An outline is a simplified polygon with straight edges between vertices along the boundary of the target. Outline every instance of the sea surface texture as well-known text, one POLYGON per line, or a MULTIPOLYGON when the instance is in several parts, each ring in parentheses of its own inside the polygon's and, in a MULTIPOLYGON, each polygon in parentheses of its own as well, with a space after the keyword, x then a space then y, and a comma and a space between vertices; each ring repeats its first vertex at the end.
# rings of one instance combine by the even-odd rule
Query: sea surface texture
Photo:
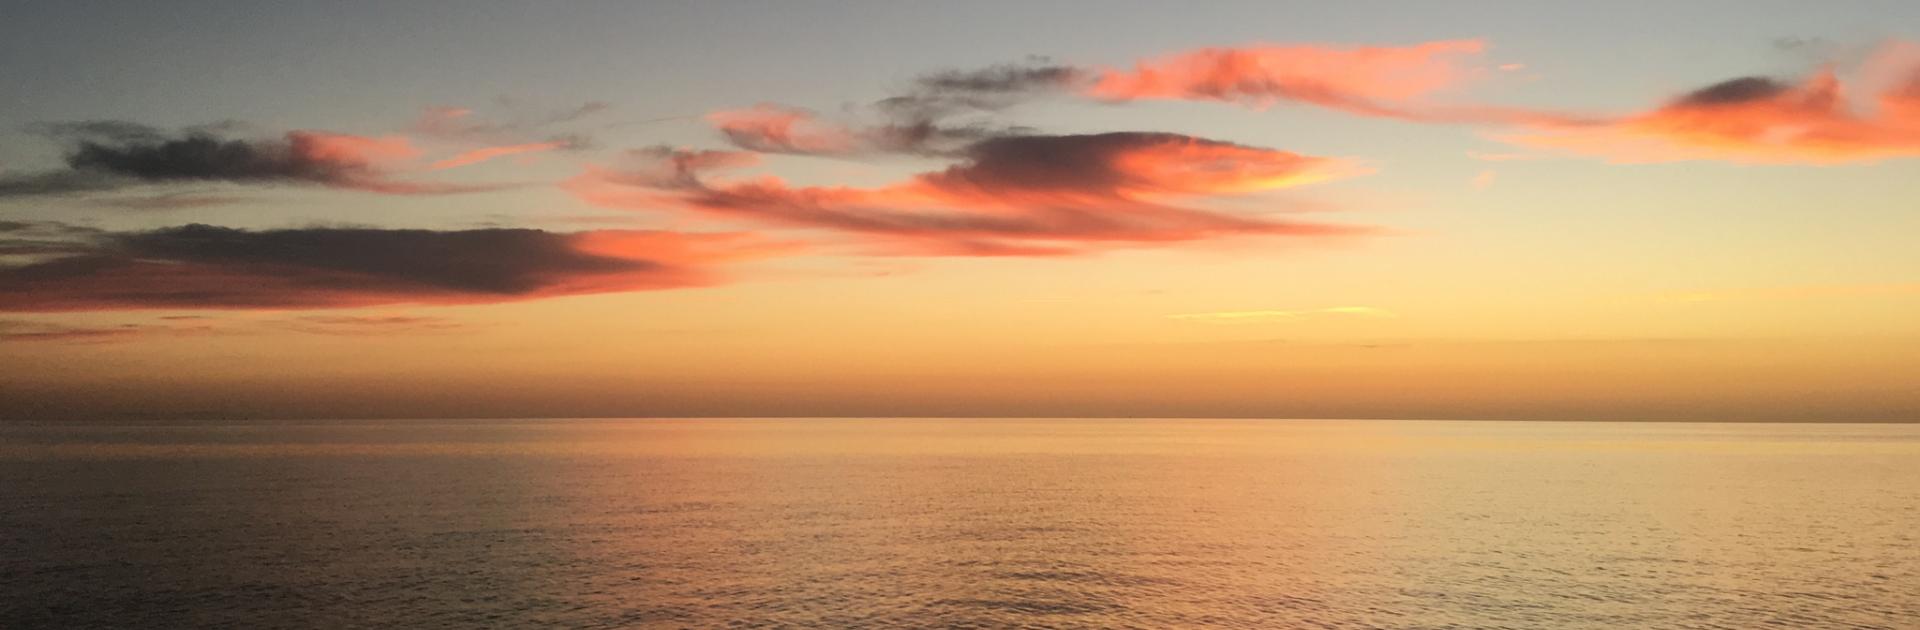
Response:
POLYGON ((0 627, 825 627, 1632 628, 1920 628, 1920 425, 1710 424, 1196 420, 575 420, 3 425, 0 440, 0 627))

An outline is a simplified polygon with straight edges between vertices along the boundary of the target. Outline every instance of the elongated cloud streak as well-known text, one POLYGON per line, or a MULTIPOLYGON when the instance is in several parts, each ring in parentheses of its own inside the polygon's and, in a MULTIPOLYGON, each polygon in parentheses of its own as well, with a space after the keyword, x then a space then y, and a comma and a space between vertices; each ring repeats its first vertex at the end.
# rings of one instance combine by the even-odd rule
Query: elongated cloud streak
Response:
POLYGON ((502 157, 550 151, 565 148, 567 143, 559 141, 487 147, 466 151, 451 157, 433 162, 429 167, 434 170, 442 170, 471 165, 502 157))
POLYGON ((891 99, 880 109, 882 122, 866 124, 830 121, 809 110, 772 104, 763 104, 746 109, 715 112, 705 117, 733 146, 755 152, 809 155, 849 155, 879 153, 899 153, 938 156, 955 156, 972 143, 988 138, 1026 133, 1025 128, 993 125, 982 122, 959 124, 949 119, 956 112, 924 103, 910 106, 897 99, 891 99))
POLYGON ((214 327, 203 324, 188 325, 170 324, 131 324, 84 326, 67 325, 59 323, 26 320, 0 319, 0 342, 84 344, 110 343, 144 337, 167 336, 194 336, 218 333, 214 327))
POLYGON ((192 316, 163 316, 152 322, 93 325, 72 325, 54 321, 39 321, 27 319, 0 319, 0 342, 75 344, 99 344, 157 338, 196 337, 211 335, 240 335, 271 331, 291 331, 320 335, 360 337, 449 333, 463 330, 468 326, 457 320, 439 317, 406 315, 308 315, 283 318, 226 318, 196 315, 192 316))
POLYGON ((370 137, 315 131, 291 131, 274 140, 231 139, 212 129, 197 129, 174 135, 130 122, 99 121, 49 126, 54 135, 71 142, 64 169, 0 178, 0 197, 65 194, 114 190, 136 186, 219 182, 256 185, 314 185, 392 194, 443 194, 492 190, 498 187, 393 180, 386 167, 421 154, 404 136, 370 137))
POLYGON ((1868 78, 1849 87, 1831 67, 1792 83, 1764 77, 1740 77, 1695 90, 1651 111, 1626 117, 1609 125, 1572 129, 1547 128, 1506 137, 1520 144, 1604 157, 1614 162, 1635 163, 1693 160, 1720 160, 1737 162, 1834 164, 1920 156, 1920 46, 1898 41, 1885 47, 1863 73, 1868 78), (1873 104, 1865 113, 1848 100, 1857 87, 1873 91, 1873 104))
POLYGON ((310 315, 269 322, 286 329, 315 334, 342 336, 412 335, 427 333, 456 331, 466 327, 462 322, 440 317, 405 315, 310 315))
POLYGON ((1477 61, 1487 46, 1480 39, 1435 41, 1405 46, 1266 45, 1201 49, 1139 62, 1130 70, 1104 69, 1083 90, 1086 95, 1111 102, 1154 100, 1221 101, 1262 108, 1281 103, 1297 103, 1323 107, 1358 115, 1431 123, 1584 125, 1599 122, 1591 117, 1569 113, 1479 104, 1448 104, 1429 102, 1430 97, 1490 73, 1477 61))
POLYGON ((1462 61, 1485 50, 1481 40, 1448 40, 1401 47, 1336 47, 1300 45, 1202 49, 1139 62, 1131 70, 1103 70, 1087 90, 1094 97, 1112 100, 1165 99, 1227 101, 1262 106, 1284 101, 1298 101, 1343 109, 1355 107, 1354 103, 1409 101, 1461 83, 1472 74, 1462 61))
MULTIPOLYGON (((560 233, 529 229, 429 230, 354 228, 307 228, 252 231, 195 224, 140 232, 76 231, 65 249, 37 251, 25 261, 0 267, 0 311, 62 311, 176 308, 329 308, 408 303, 443 304, 506 302, 557 296, 663 289, 707 285, 723 280, 712 267, 718 263, 772 253, 778 244, 740 233, 704 234, 612 230, 560 233)), ((45 226, 34 226, 36 240, 47 240, 45 226)))
MULTIPOLYGON (((444 106, 427 108, 411 127, 412 132, 431 138, 459 143, 496 145, 524 143, 528 139, 545 133, 554 126, 572 123, 611 108, 607 103, 590 102, 558 111, 532 112, 507 101, 509 111, 507 120, 493 120, 483 117, 470 108, 444 106)), ((586 138, 575 136, 576 144, 587 145, 586 138)))
POLYGON ((1160 243, 1239 235, 1343 236, 1367 232, 1367 228, 1242 216, 1177 205, 1181 200, 1273 190, 1361 173, 1364 169, 1345 161, 1163 133, 1110 133, 1089 135, 1003 137, 975 143, 957 165, 879 188, 793 187, 776 178, 728 182, 707 177, 712 171, 752 163, 752 153, 656 149, 643 153, 640 165, 626 169, 593 168, 565 185, 579 197, 595 205, 637 209, 678 208, 796 227, 816 228, 880 238, 913 253, 969 255, 1045 255, 1075 253, 1100 245, 1160 243))

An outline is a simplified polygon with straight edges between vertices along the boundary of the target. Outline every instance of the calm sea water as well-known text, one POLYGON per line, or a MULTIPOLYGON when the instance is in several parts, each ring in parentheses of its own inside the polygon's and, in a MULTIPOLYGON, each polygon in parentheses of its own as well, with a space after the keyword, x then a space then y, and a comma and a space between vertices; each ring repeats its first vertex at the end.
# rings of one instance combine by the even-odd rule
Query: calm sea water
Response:
POLYGON ((550 420, 522 421, 0 426, 0 627, 471 627, 475 626, 1426 627, 1920 628, 1920 425, 1796 425, 1317 421, 965 420, 550 420))

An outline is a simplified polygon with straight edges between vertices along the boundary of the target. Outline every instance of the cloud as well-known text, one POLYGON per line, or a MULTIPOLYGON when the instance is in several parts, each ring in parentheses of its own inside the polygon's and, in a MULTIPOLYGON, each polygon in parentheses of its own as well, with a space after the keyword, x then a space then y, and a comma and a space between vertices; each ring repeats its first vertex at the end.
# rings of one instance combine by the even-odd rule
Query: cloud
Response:
POLYGON ((1039 98, 1078 91, 1085 88, 1094 76, 1090 69, 1056 63, 1044 57, 1030 57, 1019 62, 998 64, 976 69, 947 69, 926 73, 916 77, 897 94, 874 103, 875 107, 907 119, 937 119, 968 112, 990 112, 1002 110, 1039 98))
POLYGON ((990 117, 1001 110, 1049 95, 1070 93, 1090 76, 1085 70, 1052 63, 1038 56, 1019 63, 1000 64, 979 69, 938 71, 917 77, 899 94, 876 101, 867 108, 851 113, 848 121, 830 121, 812 110, 767 102, 750 108, 715 112, 705 117, 730 142, 739 148, 758 152, 821 155, 847 155, 869 153, 901 153, 951 157, 976 142, 994 137, 1032 134, 1030 129, 996 123, 990 117))
POLYGON ((441 170, 470 165, 501 157, 556 151, 572 151, 586 149, 593 145, 592 139, 581 133, 552 133, 549 129, 571 123, 609 109, 607 103, 591 102, 558 111, 533 112, 511 101, 501 101, 509 113, 506 120, 494 120, 482 117, 472 109, 457 107, 433 107, 426 109, 410 128, 412 132, 425 138, 451 144, 475 147, 428 165, 430 169, 441 170))
POLYGON ((1065 65, 1053 64, 1042 58, 1032 58, 1024 63, 1001 64, 974 70, 945 70, 924 75, 915 81, 915 88, 910 96, 917 95, 923 100, 964 100, 979 108, 990 108, 996 105, 989 100, 994 95, 1015 95, 1048 90, 1071 85, 1087 77, 1085 70, 1065 65))
POLYGON ((0 197, 67 194, 116 190, 138 186, 219 183, 258 185, 314 185, 392 194, 444 194, 492 190, 498 187, 391 180, 385 167, 421 154, 406 138, 398 136, 368 137, 317 131, 293 131, 273 140, 227 138, 221 128, 193 128, 175 134, 125 121, 89 121, 42 126, 48 133, 70 144, 63 169, 0 178, 0 197))
POLYGON ((996 123, 993 114, 1017 105, 1048 97, 1071 97, 1113 104, 1145 100, 1215 101, 1262 108, 1284 103, 1318 106, 1358 115, 1431 123, 1584 125, 1605 122, 1585 115, 1490 105, 1433 103, 1428 98, 1491 74, 1524 68, 1520 63, 1486 67, 1478 61, 1486 46, 1481 40, 1444 40, 1401 46, 1261 45, 1203 48, 1142 60, 1127 68, 1064 65, 1040 58, 970 70, 946 70, 919 76, 902 92, 855 113, 851 122, 828 121, 806 109, 770 104, 709 114, 708 119, 735 147, 762 152, 837 155, 880 152, 953 155, 975 142, 991 138, 1032 134, 1033 130, 996 123))
MULTIPOLYGON (((785 246, 746 234, 607 230, 565 233, 528 229, 433 230, 318 227, 254 231, 195 224, 147 231, 115 232, 81 230, 65 235, 62 247, 38 247, 23 260, 0 266, 0 311, 63 311, 196 308, 217 309, 331 308, 391 304, 452 304, 506 302, 566 295, 652 290, 709 285, 724 280, 713 268, 718 263, 776 253, 785 246)), ((59 240, 17 230, 0 236, 0 247, 23 240, 30 244, 59 240)))
POLYGON ((320 335, 361 337, 395 335, 413 335, 457 332, 468 327, 465 323, 450 318, 397 314, 376 315, 309 315, 279 318, 236 318, 201 315, 173 315, 153 317, 150 321, 92 325, 70 325, 62 322, 27 319, 0 319, 0 342, 33 342, 79 344, 114 343, 154 338, 193 337, 212 335, 244 335, 278 331, 288 331, 320 335))
POLYGON ((1493 186, 1497 178, 1497 172, 1493 170, 1482 170, 1470 180, 1471 186, 1477 190, 1485 190, 1493 186))
POLYGON ((1742 77, 1706 86, 1645 113, 1612 116, 1442 100, 1443 95, 1475 82, 1525 69, 1524 63, 1484 63, 1485 41, 1465 39, 1383 46, 1292 44, 1200 48, 1142 60, 1129 67, 1063 65, 1040 59, 973 70, 948 70, 920 76, 900 94, 853 113, 847 121, 828 120, 808 110, 772 104, 712 114, 708 118, 738 148, 766 152, 841 155, 890 152, 940 156, 962 155, 974 143, 993 138, 1032 135, 1032 131, 995 122, 997 112, 1038 98, 1067 97, 1119 104, 1144 100, 1212 101, 1261 108, 1292 103, 1358 115, 1424 123, 1510 126, 1501 139, 1532 147, 1606 157, 1619 163, 1707 159, 1767 163, 1834 163, 1878 160, 1920 154, 1920 45, 1898 41, 1883 46, 1858 70, 1859 78, 1846 86, 1831 68, 1794 83, 1763 77, 1742 77), (1861 108, 1847 98, 1862 94, 1872 96, 1861 108))
POLYGON ((1095 97, 1112 100, 1168 99, 1187 100, 1213 100, 1265 106, 1285 101, 1296 101, 1341 109, 1368 108, 1375 102, 1407 102, 1459 84, 1472 74, 1462 60, 1482 53, 1486 45, 1481 40, 1447 40, 1404 46, 1335 47, 1312 45, 1277 45, 1205 48, 1139 62, 1131 69, 1103 70, 1088 90, 1095 97))
POLYGON ((0 319, 0 342, 88 343, 104 343, 130 340, 141 337, 164 336, 192 336, 216 333, 216 329, 207 325, 163 325, 131 323, 99 326, 76 326, 52 322, 12 319, 0 319))
POLYGON ((135 210, 147 210, 160 211, 209 207, 236 204, 254 200, 245 197, 177 191, 159 194, 95 199, 91 202, 103 206, 135 210))
POLYGON ((1077 253, 1099 246, 1177 242, 1238 235, 1345 236, 1369 232, 1367 228, 1236 215, 1186 206, 1185 200, 1275 190, 1365 172, 1352 162, 1164 133, 1122 132, 1086 135, 1038 135, 991 138, 969 146, 953 166, 882 187, 793 187, 776 178, 723 181, 712 177, 711 172, 754 163, 753 153, 656 149, 636 153, 637 163, 624 168, 596 167, 562 185, 584 201, 606 207, 637 209, 683 209, 792 227, 812 228, 873 237, 907 253, 962 255, 1051 255, 1077 253))
POLYGON ((342 336, 364 336, 450 332, 465 328, 466 324, 456 320, 440 317, 405 315, 312 315, 277 321, 285 328, 305 333, 342 336))
MULTIPOLYGON (((521 143, 551 127, 572 123, 610 109, 610 104, 595 101, 556 111, 533 111, 513 101, 501 101, 500 105, 508 111, 506 120, 495 120, 480 115, 472 109, 463 107, 441 106, 427 108, 410 128, 413 132, 433 139, 474 144, 510 144, 521 143)), ((586 139, 580 138, 582 145, 586 139)))
POLYGON ((1509 72, 1525 67, 1511 62, 1490 68, 1480 61, 1487 45, 1480 39, 1433 41, 1401 46, 1344 46, 1304 44, 1209 47, 1138 61, 1130 68, 1088 68, 1059 73, 1060 83, 1082 96, 1111 103, 1151 100, 1215 101, 1264 108, 1280 104, 1299 104, 1331 109, 1355 115, 1432 123, 1487 124, 1543 123, 1578 125, 1596 123, 1592 117, 1561 112, 1479 104, 1434 103, 1431 98, 1503 70, 1509 72))
POLYGON ((546 142, 484 147, 462 152, 454 156, 436 161, 429 165, 429 169, 440 170, 462 167, 494 159, 500 157, 544 152, 568 148, 569 144, 564 141, 550 141, 546 142))
POLYGON ((1137 62, 1131 69, 1101 68, 1081 90, 1085 96, 1113 103, 1147 100, 1217 101, 1262 108, 1284 103, 1316 106, 1355 115, 1427 123, 1498 125, 1523 124, 1574 127, 1605 123, 1605 119, 1583 114, 1496 105, 1434 102, 1433 97, 1500 72, 1523 70, 1524 64, 1508 63, 1488 68, 1480 59, 1487 46, 1481 39, 1433 41, 1401 46, 1339 46, 1304 44, 1201 48, 1137 62))
POLYGON ((1264 323, 1290 321, 1324 317, 1395 318, 1398 314, 1386 309, 1363 306, 1342 306, 1313 309, 1228 311, 1167 315, 1169 319, 1207 323, 1264 323))
POLYGON ((1523 145, 1603 157, 1618 164, 1702 160, 1760 163, 1835 164, 1920 156, 1920 46, 1904 41, 1888 44, 1860 69, 1851 85, 1833 68, 1824 68, 1795 82, 1756 76, 1731 79, 1693 90, 1649 111, 1620 118, 1611 124, 1573 129, 1551 127, 1508 135, 1505 139, 1523 145), (1873 97, 1869 107, 1857 107, 1849 98, 1862 95, 1873 97))
POLYGON ((845 154, 861 149, 864 142, 859 133, 846 127, 822 121, 812 111, 773 104, 761 104, 751 108, 714 112, 705 118, 731 142, 741 148, 759 152, 809 154, 845 154))
POLYGON ((831 121, 808 109, 772 104, 760 104, 751 108, 710 113, 705 118, 736 148, 765 153, 844 156, 864 154, 895 153, 931 156, 953 156, 974 142, 994 137, 1030 133, 1028 128, 994 124, 984 121, 954 122, 960 112, 918 105, 905 105, 899 97, 883 101, 874 107, 876 121, 831 121))
POLYGON ((86 253, 91 247, 83 241, 103 233, 100 229, 49 221, 0 220, 0 263, 10 259, 42 257, 86 253))

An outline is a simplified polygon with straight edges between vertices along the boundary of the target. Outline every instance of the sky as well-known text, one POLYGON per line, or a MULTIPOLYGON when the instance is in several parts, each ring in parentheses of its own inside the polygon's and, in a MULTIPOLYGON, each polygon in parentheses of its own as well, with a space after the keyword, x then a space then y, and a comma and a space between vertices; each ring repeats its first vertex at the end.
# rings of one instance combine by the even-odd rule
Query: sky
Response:
POLYGON ((1846 421, 1920 421, 1920 3, 1905 2, 1343 3, 528 3, 524 2, 6 2, 0 47, 0 419, 691 416, 1031 416, 1846 421))

